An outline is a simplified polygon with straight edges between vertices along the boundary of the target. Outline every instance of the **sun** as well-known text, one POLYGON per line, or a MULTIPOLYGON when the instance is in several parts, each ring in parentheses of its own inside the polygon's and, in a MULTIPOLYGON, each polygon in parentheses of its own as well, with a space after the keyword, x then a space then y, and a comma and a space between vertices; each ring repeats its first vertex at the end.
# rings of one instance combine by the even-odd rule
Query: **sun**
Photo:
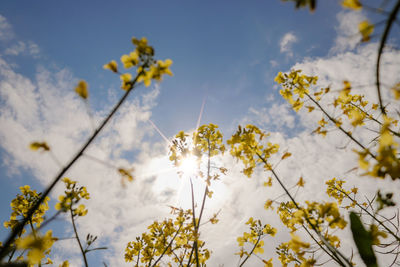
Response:
POLYGON ((190 155, 186 157, 182 159, 182 160, 179 167, 178 168, 181 173, 182 171, 182 174, 189 177, 195 175, 197 171, 198 167, 196 156, 190 155))

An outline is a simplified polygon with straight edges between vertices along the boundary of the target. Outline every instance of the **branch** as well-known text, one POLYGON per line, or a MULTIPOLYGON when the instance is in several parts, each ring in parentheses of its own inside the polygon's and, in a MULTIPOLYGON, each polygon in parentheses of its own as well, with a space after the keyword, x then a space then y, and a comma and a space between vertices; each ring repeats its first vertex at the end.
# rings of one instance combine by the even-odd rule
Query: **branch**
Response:
MULTIPOLYGON (((352 266, 351 262, 339 251, 333 247, 329 243, 322 235, 315 225, 311 222, 307 216, 305 216, 305 218, 307 222, 316 233, 320 239, 331 253, 333 254, 334 258, 333 258, 336 262, 342 266, 352 266), (342 260, 345 260, 343 261, 347 264, 344 264, 342 260)), ((287 189, 284 185, 281 180, 273 169, 270 169, 271 172, 290 199, 298 210, 302 210, 301 208, 287 189)), ((259 153, 255 153, 258 157, 263 163, 267 164, 267 162, 259 153)))
POLYGON ((152 266, 153 267, 155 267, 158 262, 159 262, 166 252, 171 246, 173 242, 178 234, 182 226, 181 224, 174 236, 171 240, 168 245, 164 250, 160 256, 155 262, 152 266))
POLYGON ((81 243, 79 237, 76 227, 75 222, 74 215, 72 209, 72 205, 70 208, 71 222, 72 220, 73 229, 75 234, 75 238, 77 241, 79 245, 79 247, 81 251, 84 261, 86 267, 88 267, 87 258, 86 260, 86 255, 85 251, 84 251, 81 243))
POLYGON ((257 240, 252 249, 245 259, 244 260, 239 266, 240 267, 244 266, 243 265, 249 258, 250 257, 257 246, 261 238, 261 235, 259 235, 257 240))
POLYGON ((376 67, 376 74, 375 72, 376 78, 376 84, 378 96, 380 107, 382 114, 386 115, 386 113, 382 100, 380 86, 380 62, 383 50, 384 47, 392 25, 396 18, 398 12, 400 8, 400 0, 398 0, 395 6, 391 12, 389 17, 383 34, 380 43, 377 60, 376 67))
POLYGON ((99 127, 86 142, 82 147, 72 159, 59 173, 53 180, 53 182, 49 185, 40 198, 35 204, 28 212, 26 216, 23 221, 18 224, 11 233, 5 242, 0 252, 0 260, 2 260, 7 254, 8 249, 15 238, 22 230, 24 226, 29 220, 35 212, 57 183, 64 175, 77 160, 82 156, 84 152, 94 140, 108 122, 113 116, 119 108, 124 102, 128 96, 130 92, 134 90, 137 80, 145 71, 140 71, 142 72, 138 73, 134 80, 131 82, 132 88, 126 91, 125 93, 109 114, 103 121, 99 127))

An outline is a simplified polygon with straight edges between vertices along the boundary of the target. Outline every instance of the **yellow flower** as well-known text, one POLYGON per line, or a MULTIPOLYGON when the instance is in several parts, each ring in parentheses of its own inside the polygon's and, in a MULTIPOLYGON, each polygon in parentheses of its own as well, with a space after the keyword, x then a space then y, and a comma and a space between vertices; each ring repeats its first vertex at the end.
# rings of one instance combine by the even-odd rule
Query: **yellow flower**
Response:
POLYGON ((303 178, 304 177, 300 177, 299 181, 297 182, 296 186, 303 187, 304 187, 305 182, 303 178))
POLYGON ((24 238, 17 240, 16 243, 18 249, 25 249, 29 250, 28 255, 27 253, 28 260, 30 264, 37 264, 43 259, 45 254, 51 247, 56 239, 56 238, 52 237, 52 230, 48 230, 44 236, 37 236, 29 235, 24 238))
POLYGON ((74 215, 81 216, 85 216, 88 212, 88 211, 83 204, 81 204, 78 206, 79 207, 73 210, 74 215))
POLYGON ((362 8, 362 4, 358 1, 360 0, 343 0, 342 2, 342 6, 346 8, 357 10, 358 10, 362 8))
POLYGON ((86 81, 82 80, 80 81, 79 82, 77 86, 76 85, 75 91, 78 95, 84 99, 87 99, 88 97, 88 83, 87 85, 86 81))
POLYGON ((291 235, 292 239, 288 242, 288 245, 290 249, 297 253, 301 253, 301 250, 305 248, 309 248, 310 244, 305 242, 302 242, 299 236, 295 235, 292 232, 291 235))
POLYGON ((284 79, 283 74, 284 73, 280 72, 278 74, 274 79, 274 81, 278 83, 279 84, 281 84, 285 82, 285 77, 284 79))
POLYGON ((113 72, 117 73, 118 71, 117 64, 115 60, 112 60, 112 61, 104 65, 103 66, 104 69, 108 69, 112 71, 113 72))
POLYGON ((265 263, 264 267, 273 267, 272 259, 273 260, 271 257, 268 261, 264 260, 263 261, 264 265, 265 263))
POLYGON ((137 81, 139 82, 143 81, 143 82, 146 87, 150 86, 151 82, 151 80, 153 77, 153 72, 154 74, 155 67, 152 65, 150 69, 151 70, 143 70, 142 68, 138 68, 137 72, 139 73, 139 76, 137 81))
POLYGON ((265 202, 264 207, 267 211, 269 209, 273 210, 275 208, 271 205, 273 204, 273 200, 269 199, 265 202))
POLYGON ((128 90, 132 89, 132 75, 129 73, 124 73, 126 74, 122 74, 121 73, 120 78, 122 82, 122 86, 120 87, 124 90, 128 90))
POLYGON ((40 149, 43 149, 45 151, 49 151, 50 149, 50 148, 47 144, 46 142, 32 142, 30 145, 30 149, 36 151, 40 149))
POLYGON ((370 21, 366 20, 359 23, 359 32, 361 33, 362 37, 362 41, 365 42, 369 41, 370 39, 370 37, 374 30, 374 25, 369 23, 369 22, 370 21))
POLYGON ((121 62, 123 63, 125 69, 126 67, 127 69, 137 65, 139 62, 139 56, 137 51, 136 50, 127 55, 123 55, 121 58, 121 62))
POLYGON ((265 241, 261 240, 254 249, 253 253, 255 254, 260 253, 258 254, 263 254, 264 252, 263 245, 264 247, 264 242, 265 241))
POLYGON ((399 100, 400 98, 400 82, 396 84, 391 88, 391 89, 393 93, 396 100, 399 100))

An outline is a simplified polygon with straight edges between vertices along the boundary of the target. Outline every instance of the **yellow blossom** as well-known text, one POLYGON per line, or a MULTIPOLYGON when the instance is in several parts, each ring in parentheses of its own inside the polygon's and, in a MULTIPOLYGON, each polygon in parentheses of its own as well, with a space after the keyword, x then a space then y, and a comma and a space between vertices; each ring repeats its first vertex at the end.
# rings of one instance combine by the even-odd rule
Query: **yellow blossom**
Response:
POLYGON ((104 65, 103 66, 104 69, 108 69, 115 73, 119 72, 118 71, 117 64, 115 60, 112 60, 112 61, 104 65))
POLYGON ((353 10, 358 10, 362 8, 362 4, 358 1, 360 0, 343 0, 342 2, 342 6, 346 8, 355 9, 353 10))
POLYGON ((124 90, 128 90, 132 89, 132 75, 129 73, 124 73, 126 74, 122 74, 121 73, 120 78, 122 82, 122 86, 120 87, 124 90))
POLYGON ((365 42, 369 41, 370 39, 370 37, 374 30, 374 25, 369 23, 369 21, 367 20, 365 20, 359 23, 359 32, 361 33, 362 37, 362 41, 365 42))
POLYGON ((88 91, 88 85, 85 80, 80 80, 78 84, 75 89, 75 91, 81 98, 86 99, 87 99, 89 94, 88 91))

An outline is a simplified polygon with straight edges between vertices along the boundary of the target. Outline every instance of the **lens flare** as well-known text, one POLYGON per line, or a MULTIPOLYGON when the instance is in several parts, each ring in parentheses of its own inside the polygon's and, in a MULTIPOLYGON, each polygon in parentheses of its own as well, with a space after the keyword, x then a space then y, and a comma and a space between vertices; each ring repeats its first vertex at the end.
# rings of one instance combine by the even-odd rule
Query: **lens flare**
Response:
POLYGON ((195 174, 197 170, 197 161, 195 157, 193 156, 187 156, 189 157, 185 157, 180 164, 179 169, 185 176, 191 176, 195 174))

